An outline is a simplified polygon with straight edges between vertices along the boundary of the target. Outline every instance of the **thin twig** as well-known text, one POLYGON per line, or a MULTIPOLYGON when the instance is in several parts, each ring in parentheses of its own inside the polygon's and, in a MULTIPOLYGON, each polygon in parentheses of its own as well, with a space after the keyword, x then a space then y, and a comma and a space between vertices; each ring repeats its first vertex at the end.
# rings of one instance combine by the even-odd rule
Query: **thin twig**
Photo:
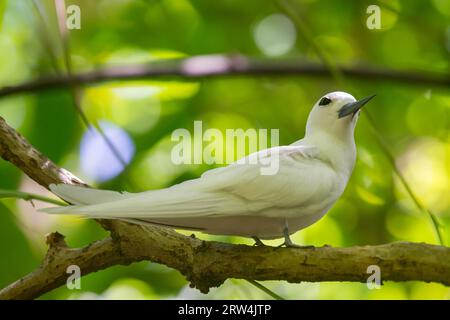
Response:
POLYGON ((439 244, 445 245, 445 241, 440 228, 442 226, 438 218, 431 210, 427 208, 421 203, 416 195, 413 191, 405 177, 401 171, 398 167, 396 161, 387 144, 385 140, 381 135, 378 130, 375 123, 368 110, 364 110, 366 117, 371 125, 373 133, 376 138, 379 145, 386 156, 394 171, 410 197, 413 201, 419 210, 426 214, 429 217, 436 235, 439 244))
MULTIPOLYGON (((123 158, 119 151, 97 122, 92 125, 81 107, 80 96, 80 88, 76 85, 71 85, 71 92, 73 103, 85 126, 89 130, 98 132, 102 139, 123 168, 126 168, 127 164, 123 158)), ((56 13, 58 21, 58 32, 62 46, 66 71, 69 76, 72 74, 72 66, 69 43, 69 31, 66 25, 66 7, 65 0, 54 0, 56 13)))
POLYGON ((296 11, 289 1, 285 0, 275 0, 275 4, 287 15, 290 17, 295 24, 297 28, 297 30, 311 46, 323 64, 327 67, 335 81, 339 84, 343 84, 343 76, 341 71, 329 56, 325 50, 323 50, 314 38, 313 34, 310 29, 306 22, 300 17, 298 15, 296 11))
POLYGON ((47 197, 37 194, 19 191, 0 189, 0 199, 3 198, 16 198, 26 200, 26 201, 37 200, 61 206, 64 206, 68 204, 64 202, 63 201, 47 197))
POLYGON ((276 300, 285 300, 284 298, 277 294, 260 283, 254 280, 248 279, 247 282, 251 284, 257 288, 264 292, 276 300))
POLYGON ((58 60, 56 56, 56 52, 52 46, 50 39, 50 32, 48 32, 49 28, 48 23, 48 19, 46 16, 45 11, 40 1, 36 0, 32 0, 33 5, 36 11, 39 21, 37 22, 37 26, 39 31, 38 33, 40 37, 40 42, 45 50, 45 54, 49 57, 49 61, 56 74, 61 74, 60 66, 58 64, 58 60))
MULTIPOLYGON (((51 89, 65 88, 74 85, 86 85, 110 81, 165 78, 167 79, 178 78, 197 80, 206 78, 240 76, 295 76, 330 77, 330 71, 326 66, 295 59, 286 60, 258 59, 241 56, 217 55, 208 55, 204 56, 195 56, 183 59, 175 59, 168 61, 153 62, 148 64, 101 68, 96 70, 70 75, 48 76, 17 85, 0 88, 0 98, 22 93, 31 93, 51 89)), ((339 66, 339 69, 344 76, 360 80, 371 81, 392 81, 407 84, 429 86, 440 86, 446 88, 450 86, 450 75, 444 73, 404 71, 379 68, 373 68, 365 66, 339 66)))

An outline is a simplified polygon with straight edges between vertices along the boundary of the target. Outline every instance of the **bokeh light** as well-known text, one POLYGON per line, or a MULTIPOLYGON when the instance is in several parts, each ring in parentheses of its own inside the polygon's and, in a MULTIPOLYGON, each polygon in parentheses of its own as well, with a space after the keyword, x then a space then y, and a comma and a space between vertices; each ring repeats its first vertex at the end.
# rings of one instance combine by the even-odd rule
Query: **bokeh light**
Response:
POLYGON ((274 14, 265 18, 257 24, 254 30, 254 40, 259 49, 267 56, 280 56, 286 54, 294 47, 297 37, 295 27, 289 18, 281 14, 274 14))
MULTIPOLYGON (((447 164, 450 163, 450 144, 431 138, 423 138, 411 144, 403 155, 399 158, 398 163, 406 178, 414 187, 415 192, 423 204, 438 214, 449 214, 450 204, 450 197, 447 196, 450 189, 450 172, 447 164)), ((404 203, 409 210, 414 210, 415 206, 399 181, 396 180, 397 189, 399 199, 405 199, 404 203)))
POLYGON ((130 162, 135 152, 135 147, 133 141, 125 131, 119 127, 111 123, 104 121, 100 121, 99 124, 105 135, 113 145, 118 154, 115 154, 110 146, 98 131, 92 127, 85 131, 80 146, 80 158, 82 170, 91 178, 98 182, 106 181, 120 174, 125 168, 122 160, 126 164, 130 162))

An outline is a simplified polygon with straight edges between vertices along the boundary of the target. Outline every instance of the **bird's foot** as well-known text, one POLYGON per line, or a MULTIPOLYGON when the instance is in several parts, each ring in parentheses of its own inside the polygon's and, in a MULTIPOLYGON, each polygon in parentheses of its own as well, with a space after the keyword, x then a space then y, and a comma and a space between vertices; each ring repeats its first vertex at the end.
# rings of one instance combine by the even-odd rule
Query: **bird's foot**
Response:
POLYGON ((283 246, 287 248, 291 248, 308 249, 312 249, 316 248, 312 245, 298 245, 291 242, 286 242, 286 241, 277 247, 283 247, 283 246))
POLYGON ((287 248, 292 248, 309 249, 314 249, 315 247, 311 245, 303 246, 294 244, 290 238, 289 232, 288 230, 287 223, 284 229, 283 228, 283 233, 285 241, 280 245, 277 247, 281 247, 283 246, 287 248))
POLYGON ((311 245, 304 246, 300 245, 294 244, 290 238, 289 233, 287 227, 285 227, 285 228, 283 231, 285 241, 279 246, 277 247, 281 247, 283 246, 287 248, 292 248, 309 249, 314 249, 315 247, 311 245))
POLYGON ((254 236, 251 238, 256 242, 252 245, 255 246, 266 246, 258 237, 254 236))

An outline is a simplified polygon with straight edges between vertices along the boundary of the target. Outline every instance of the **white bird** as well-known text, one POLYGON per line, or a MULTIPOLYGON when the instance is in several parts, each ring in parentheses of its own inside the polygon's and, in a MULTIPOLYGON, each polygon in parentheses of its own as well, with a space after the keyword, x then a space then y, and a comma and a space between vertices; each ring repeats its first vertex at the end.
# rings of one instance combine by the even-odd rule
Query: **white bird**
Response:
POLYGON ((271 148, 248 156, 246 160, 255 157, 278 161, 279 169, 275 175, 261 175, 261 162, 239 161, 224 167, 207 171, 200 178, 184 182, 165 189, 148 191, 139 193, 123 193, 106 190, 100 190, 62 184, 49 186, 53 193, 74 205, 62 207, 42 209, 48 213, 69 214, 78 214, 93 218, 119 219, 138 224, 149 224, 181 229, 193 230, 215 235, 234 235, 254 238, 257 244, 262 244, 261 239, 271 239, 284 237, 286 246, 295 246, 290 239, 290 234, 309 226, 323 217, 342 194, 352 173, 356 158, 356 148, 354 138, 354 131, 361 107, 375 96, 370 96, 358 101, 350 94, 343 92, 334 92, 325 95, 317 101, 309 115, 304 138, 290 145, 271 148))

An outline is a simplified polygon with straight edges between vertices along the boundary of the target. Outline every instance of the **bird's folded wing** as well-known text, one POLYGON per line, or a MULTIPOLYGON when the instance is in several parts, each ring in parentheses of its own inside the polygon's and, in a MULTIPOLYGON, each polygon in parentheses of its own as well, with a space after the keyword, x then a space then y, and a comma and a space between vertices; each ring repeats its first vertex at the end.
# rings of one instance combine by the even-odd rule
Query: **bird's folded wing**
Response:
MULTIPOLYGON (((250 208, 254 207, 255 210, 261 210, 263 205, 267 207, 277 207, 282 208, 303 206, 306 202, 328 196, 335 183, 336 173, 328 164, 320 159, 316 148, 301 146, 284 146, 265 150, 262 156, 267 158, 256 164, 234 164, 207 172, 202 176, 203 186, 211 190, 215 188, 240 197, 250 203, 250 208), (276 174, 270 175, 262 174, 261 168, 266 166, 271 160, 278 168, 276 174)), ((254 154, 248 157, 261 156, 254 154)))
POLYGON ((71 192, 71 187, 54 188, 57 194, 66 200, 74 199, 81 200, 86 196, 90 201, 97 196, 101 199, 109 201, 99 201, 95 203, 88 201, 77 201, 80 205, 65 207, 44 209, 50 213, 62 213, 83 214, 91 217, 104 218, 169 218, 244 215, 264 215, 264 210, 268 208, 277 208, 301 206, 309 201, 313 201, 327 195, 332 187, 333 172, 327 165, 315 158, 313 148, 309 149, 302 146, 288 146, 266 151, 261 156, 277 161, 279 168, 277 173, 273 175, 261 175, 261 168, 266 162, 251 163, 250 161, 232 164, 226 167, 208 171, 201 178, 187 181, 166 189, 124 195, 108 193, 103 199, 100 195, 75 193, 71 192))

